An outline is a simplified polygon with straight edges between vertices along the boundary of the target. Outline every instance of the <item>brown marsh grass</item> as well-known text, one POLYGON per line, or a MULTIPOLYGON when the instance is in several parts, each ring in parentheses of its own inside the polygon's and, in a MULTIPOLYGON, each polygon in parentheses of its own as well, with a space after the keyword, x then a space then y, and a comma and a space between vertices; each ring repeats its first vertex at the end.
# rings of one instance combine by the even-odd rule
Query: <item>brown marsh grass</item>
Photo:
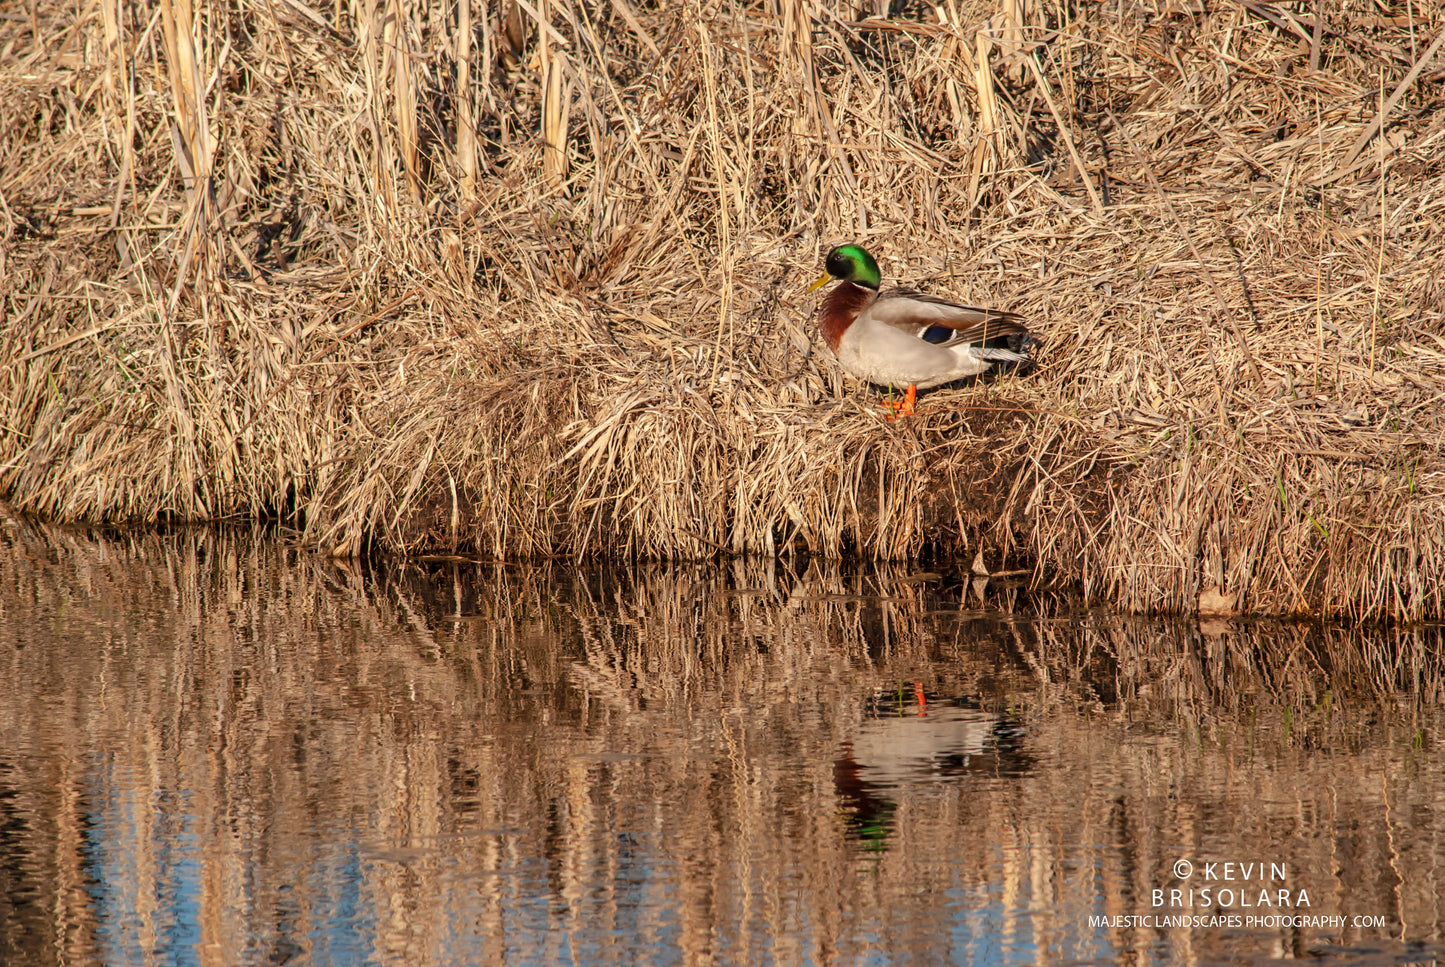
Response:
POLYGON ((498 560, 575 555, 689 559, 735 554, 949 558, 1032 575, 1134 611, 1239 609, 1411 620, 1445 616, 1445 466, 1440 445, 1445 376, 1440 267, 1445 258, 1445 17, 1440 4, 1195 2, 826 4, 793 0, 648 5, 637 0, 469 3, 101 1, 81 8, 43 1, 0 9, 0 492, 26 511, 66 521, 283 517, 326 553, 467 553, 498 560), (1045 344, 1035 373, 926 394, 916 418, 889 424, 816 339, 807 285, 828 246, 846 238, 871 247, 889 279, 1025 313, 1045 344))

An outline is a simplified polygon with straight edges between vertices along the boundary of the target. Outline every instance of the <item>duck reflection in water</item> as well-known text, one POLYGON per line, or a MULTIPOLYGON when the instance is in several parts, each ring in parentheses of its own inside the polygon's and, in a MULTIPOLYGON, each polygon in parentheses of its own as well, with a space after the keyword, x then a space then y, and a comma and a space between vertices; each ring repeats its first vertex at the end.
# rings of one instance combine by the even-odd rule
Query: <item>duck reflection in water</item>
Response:
POLYGON ((986 711, 975 696, 942 697, 927 694, 920 681, 890 690, 877 689, 866 703, 864 718, 834 764, 834 785, 846 819, 847 836, 868 852, 883 852, 894 827, 898 793, 908 786, 926 783, 983 781, 1017 778, 1031 771, 1034 758, 1025 751, 1023 726, 1015 716, 986 711))

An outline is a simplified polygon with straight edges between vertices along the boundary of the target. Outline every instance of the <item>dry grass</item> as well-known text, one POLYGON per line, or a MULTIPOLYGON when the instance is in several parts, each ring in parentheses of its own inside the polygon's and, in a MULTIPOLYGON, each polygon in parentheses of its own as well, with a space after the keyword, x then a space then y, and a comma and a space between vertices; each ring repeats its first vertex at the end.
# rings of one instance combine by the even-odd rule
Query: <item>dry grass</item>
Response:
POLYGON ((569 554, 687 558, 733 553, 959 557, 1081 585, 1087 596, 1139 611, 1189 610, 1213 586, 1239 609, 1405 619, 1445 616, 1445 469, 1441 434, 1445 371, 1440 265, 1445 262, 1445 16, 1439 3, 1346 1, 1343 9, 1266 3, 900 4, 883 17, 801 0, 707 6, 541 0, 467 9, 406 3, 99 2, 82 10, 46 1, 0 13, 0 490, 23 509, 62 520, 283 516, 325 551, 463 552, 501 559, 569 554), (845 238, 867 243, 891 279, 1026 313, 1047 343, 1034 376, 927 394, 917 418, 888 425, 826 355, 804 290, 827 246, 845 238))

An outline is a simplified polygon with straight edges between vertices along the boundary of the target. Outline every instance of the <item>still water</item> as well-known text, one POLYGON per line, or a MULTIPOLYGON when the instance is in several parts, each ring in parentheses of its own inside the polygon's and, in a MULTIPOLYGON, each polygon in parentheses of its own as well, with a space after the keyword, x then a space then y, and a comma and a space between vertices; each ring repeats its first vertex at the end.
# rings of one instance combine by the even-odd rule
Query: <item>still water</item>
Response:
POLYGON ((0 516, 0 964, 1239 964, 1286 958, 1353 964, 1418 962, 1441 956, 1445 910, 1445 767, 1439 754, 1445 686, 1438 628, 1359 634, 1305 624, 1129 621, 1042 599, 1025 615, 1016 588, 978 588, 897 569, 750 564, 610 570, 446 562, 367 568, 320 559, 273 537, 229 533, 99 534, 45 528, 0 516))

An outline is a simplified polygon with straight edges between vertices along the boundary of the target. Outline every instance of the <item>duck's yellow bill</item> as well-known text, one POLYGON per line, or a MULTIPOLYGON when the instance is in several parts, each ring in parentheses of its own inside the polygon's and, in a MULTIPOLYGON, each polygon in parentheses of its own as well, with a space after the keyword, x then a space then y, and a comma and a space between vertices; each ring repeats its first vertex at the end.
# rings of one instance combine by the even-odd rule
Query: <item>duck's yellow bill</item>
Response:
POLYGON ((831 280, 831 276, 826 273, 810 286, 807 291, 811 292, 823 286, 831 280))

